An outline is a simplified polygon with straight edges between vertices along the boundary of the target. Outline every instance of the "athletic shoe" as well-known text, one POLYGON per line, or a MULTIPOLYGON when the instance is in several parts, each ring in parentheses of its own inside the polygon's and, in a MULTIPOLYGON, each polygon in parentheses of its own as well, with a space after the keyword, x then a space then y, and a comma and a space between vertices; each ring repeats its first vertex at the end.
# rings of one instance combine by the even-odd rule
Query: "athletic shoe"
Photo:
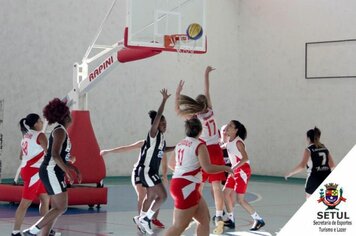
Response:
POLYGON ((157 219, 152 219, 151 221, 153 225, 154 225, 159 228, 165 228, 165 225, 157 219))
POLYGON ((217 217, 215 218, 216 222, 216 227, 213 231, 213 234, 215 234, 219 235, 223 233, 224 229, 224 222, 222 218, 223 217, 217 217))
POLYGON ((139 219, 140 216, 137 216, 133 217, 133 220, 137 227, 139 231, 143 234, 144 234, 147 232, 143 229, 145 228, 142 228, 140 224, 139 219))
POLYGON ((263 219, 259 219, 261 220, 255 220, 253 225, 252 228, 249 229, 252 231, 256 231, 258 230, 265 225, 265 221, 264 223, 263 219))
POLYGON ((36 236, 36 234, 34 234, 30 233, 30 229, 27 229, 22 232, 23 234, 23 236, 36 236))
MULTIPOLYGON (((216 216, 215 214, 212 218, 212 222, 216 222, 216 216)), ((224 218, 226 214, 224 210, 223 212, 223 216, 224 218)))
POLYGON ((224 222, 224 226, 229 228, 230 229, 235 229, 235 222, 230 219, 229 219, 225 221, 224 222))
POLYGON ((49 233, 49 236, 61 236, 61 233, 59 232, 57 232, 52 229, 51 230, 49 233))
POLYGON ((15 234, 13 233, 12 232, 11 236, 21 236, 23 235, 19 232, 15 234))
POLYGON ((147 231, 145 232, 151 235, 152 233, 153 235, 153 232, 151 226, 151 221, 152 220, 148 219, 148 217, 144 216, 146 217, 142 218, 140 216, 139 221, 139 225, 145 229, 143 230, 147 231))

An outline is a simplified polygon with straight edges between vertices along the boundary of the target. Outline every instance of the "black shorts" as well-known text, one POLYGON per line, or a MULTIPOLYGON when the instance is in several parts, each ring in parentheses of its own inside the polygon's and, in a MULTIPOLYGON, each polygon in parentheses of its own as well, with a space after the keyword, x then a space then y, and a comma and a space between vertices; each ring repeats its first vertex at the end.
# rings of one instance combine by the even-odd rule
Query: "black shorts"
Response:
POLYGON ((49 196, 50 195, 56 195, 60 193, 65 192, 67 191, 67 187, 66 183, 64 179, 65 174, 57 165, 53 166, 49 165, 50 166, 41 165, 39 173, 40 178, 49 196))
POLYGON ((132 172, 131 179, 132 184, 133 186, 138 184, 142 184, 140 177, 140 173, 143 167, 141 166, 135 166, 132 172))
POLYGON ((309 194, 313 194, 315 190, 319 189, 318 188, 327 177, 329 175, 330 171, 326 171, 328 172, 325 172, 317 174, 311 174, 311 175, 307 177, 305 188, 305 192, 309 194))
POLYGON ((162 181, 159 175, 158 170, 153 169, 148 167, 142 167, 141 171, 139 173, 142 186, 147 188, 150 187, 154 187, 154 186, 159 184, 163 182, 162 181))

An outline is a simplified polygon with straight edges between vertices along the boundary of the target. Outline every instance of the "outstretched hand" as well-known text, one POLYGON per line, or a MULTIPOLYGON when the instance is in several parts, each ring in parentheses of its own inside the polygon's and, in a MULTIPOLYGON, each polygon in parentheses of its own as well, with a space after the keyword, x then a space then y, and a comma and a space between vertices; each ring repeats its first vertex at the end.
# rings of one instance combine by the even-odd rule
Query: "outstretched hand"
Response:
POLYGON ((106 150, 101 150, 100 152, 100 156, 103 157, 109 152, 106 150))
POLYGON ((284 176, 284 178, 287 182, 288 180, 288 178, 292 175, 288 174, 284 176))
POLYGON ((177 87, 176 91, 176 95, 179 95, 183 89, 183 87, 185 82, 182 80, 181 79, 177 87))
POLYGON ((160 91, 161 95, 162 93, 163 99, 164 100, 166 101, 171 95, 172 94, 168 94, 168 90, 164 88, 165 89, 163 89, 160 91))
POLYGON ((212 71, 216 69, 217 68, 215 68, 211 66, 207 66, 206 71, 206 73, 210 73, 212 71))

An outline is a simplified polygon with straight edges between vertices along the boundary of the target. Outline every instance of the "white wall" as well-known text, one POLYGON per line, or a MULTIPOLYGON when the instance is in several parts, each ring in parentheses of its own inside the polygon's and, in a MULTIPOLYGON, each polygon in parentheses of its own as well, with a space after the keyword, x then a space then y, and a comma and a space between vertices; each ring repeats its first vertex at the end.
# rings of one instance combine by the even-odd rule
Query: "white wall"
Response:
MULTIPOLYGON (((322 129, 322 140, 328 146, 338 163, 356 141, 354 118, 356 114, 354 88, 356 84, 356 79, 304 80, 304 42, 350 38, 356 38, 355 20, 353 10, 356 6, 354 1, 317 0, 313 1, 305 0, 243 0, 237 1, 229 0, 219 1, 207 0, 207 15, 208 51, 207 55, 183 56, 177 57, 176 53, 165 53, 150 59, 119 65, 88 95, 92 122, 99 144, 103 148, 126 144, 144 138, 149 127, 148 110, 157 109, 161 100, 160 89, 166 87, 173 94, 180 78, 186 81, 185 93, 193 96, 202 92, 203 74, 206 65, 211 64, 218 69, 211 75, 211 92, 214 106, 220 126, 231 119, 237 119, 245 123, 248 130, 247 146, 254 174, 282 175, 300 160, 305 144, 305 131, 315 125, 322 129)), ((17 159, 21 135, 17 123, 22 117, 31 112, 41 113, 42 107, 55 96, 62 97, 72 88, 72 64, 80 61, 97 30, 112 1, 108 0, 86 0, 51 2, 43 0, 3 0, 0 12, 0 47, 1 51, 0 68, 2 75, 0 81, 0 99, 5 99, 4 130, 4 143, 2 177, 9 178, 13 176, 19 163, 17 159)), ((119 0, 99 43, 112 44, 122 38, 125 19, 126 1, 119 0)), ((129 175, 139 152, 118 155, 112 155, 106 158, 108 176, 129 175)), ((165 113, 168 123, 167 144, 174 144, 183 137, 183 121, 175 116, 172 97, 166 105, 165 113)))

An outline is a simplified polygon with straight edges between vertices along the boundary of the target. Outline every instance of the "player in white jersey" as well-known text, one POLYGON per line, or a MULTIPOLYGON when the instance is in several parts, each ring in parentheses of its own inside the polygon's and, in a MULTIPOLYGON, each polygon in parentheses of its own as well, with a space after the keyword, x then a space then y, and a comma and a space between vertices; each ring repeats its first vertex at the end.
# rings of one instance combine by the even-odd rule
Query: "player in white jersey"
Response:
POLYGON ((167 236, 181 235, 189 224, 193 217, 197 222, 196 234, 199 236, 209 236, 209 220, 210 222, 209 211, 207 205, 199 190, 202 179, 202 169, 209 173, 216 173, 226 171, 232 173, 231 168, 223 165, 215 165, 211 164, 207 148, 204 142, 198 139, 202 131, 202 125, 198 118, 193 118, 185 121, 185 129, 187 137, 179 142, 176 146, 174 154, 170 159, 169 163, 169 167, 174 171, 170 187, 170 191, 174 202, 173 225, 169 228, 165 234, 167 236))
MULTIPOLYGON (((22 159, 21 166, 21 178, 23 179, 24 185, 21 201, 16 211, 14 228, 13 229, 12 236, 21 236, 20 229, 25 215, 29 206, 31 205, 32 201, 39 197, 40 201, 39 211, 42 216, 49 210, 49 197, 39 177, 39 168, 43 160, 47 146, 47 139, 44 133, 42 133, 43 123, 39 115, 34 113, 32 113, 20 120, 19 124, 23 137, 21 143, 20 159, 22 159)), ((49 229, 50 228, 45 229, 48 235, 49 229)))
MULTIPOLYGON (((140 174, 141 166, 139 165, 140 155, 138 161, 134 165, 131 177, 131 182, 136 192, 137 196, 137 202, 138 200, 137 206, 138 212, 140 215, 143 201, 146 196, 146 188, 142 186, 142 183, 140 179, 140 174)), ((145 142, 145 140, 141 140, 134 143, 127 145, 117 147, 110 149, 101 150, 100 155, 103 157, 110 153, 121 153, 130 151, 138 149, 141 149, 145 142)), ((168 168, 167 165, 167 156, 166 152, 163 156, 161 163, 162 177, 161 177, 164 184, 166 185, 168 184, 167 173, 168 168)), ((159 228, 165 228, 164 224, 157 218, 158 216, 159 210, 157 210, 153 217, 151 221, 152 224, 159 228)))
POLYGON ((250 230, 254 231, 259 229, 265 225, 264 221, 259 215, 256 211, 245 199, 245 195, 251 174, 250 164, 246 150, 244 141, 247 136, 247 132, 245 126, 240 122, 235 120, 231 120, 227 126, 227 135, 229 136, 229 140, 226 144, 226 148, 229 156, 234 174, 229 176, 225 184, 224 190, 225 202, 228 219, 224 224, 230 228, 234 228, 235 226, 233 211, 234 211, 234 205, 230 197, 232 191, 235 191, 237 195, 237 202, 250 214, 254 221, 254 222, 250 230))
POLYGON ((306 134, 307 138, 308 146, 304 151, 303 157, 300 163, 291 171, 285 175, 285 179, 298 173, 302 171, 307 167, 308 176, 306 180, 305 189, 306 199, 308 199, 311 194, 318 188, 331 172, 335 168, 335 164, 332 156, 327 148, 320 141, 321 132, 319 128, 315 127, 312 129, 308 130, 306 134))
POLYGON ((57 98, 52 100, 44 107, 43 112, 44 117, 48 120, 49 125, 56 123, 59 123, 53 130, 49 139, 49 144, 48 151, 43 162, 42 163, 40 169, 40 177, 45 186, 46 190, 50 196, 51 200, 51 209, 39 220, 29 228, 23 231, 23 236, 30 236, 37 235, 41 230, 43 232, 45 227, 52 227, 57 218, 67 210, 68 204, 68 194, 66 190, 66 184, 63 177, 66 175, 69 182, 73 184, 74 176, 72 172, 75 172, 78 178, 78 182, 81 183, 81 176, 79 170, 69 162, 70 143, 66 129, 68 128, 72 121, 69 109, 64 101, 57 98))
MULTIPOLYGON (((180 81, 176 91, 175 108, 177 114, 187 119, 195 116, 201 121, 203 128, 200 138, 206 142, 210 158, 211 164, 221 165, 225 165, 222 151, 219 144, 220 138, 218 128, 212 106, 209 89, 209 73, 216 69, 209 66, 205 69, 204 84, 204 94, 199 95, 194 99, 188 96, 180 94, 184 85, 184 81, 180 81)), ((224 173, 210 174, 203 171, 203 183, 207 180, 211 183, 213 190, 216 212, 216 225, 217 227, 213 233, 222 233, 224 227, 223 216, 224 200, 221 183, 226 178, 224 173)))

